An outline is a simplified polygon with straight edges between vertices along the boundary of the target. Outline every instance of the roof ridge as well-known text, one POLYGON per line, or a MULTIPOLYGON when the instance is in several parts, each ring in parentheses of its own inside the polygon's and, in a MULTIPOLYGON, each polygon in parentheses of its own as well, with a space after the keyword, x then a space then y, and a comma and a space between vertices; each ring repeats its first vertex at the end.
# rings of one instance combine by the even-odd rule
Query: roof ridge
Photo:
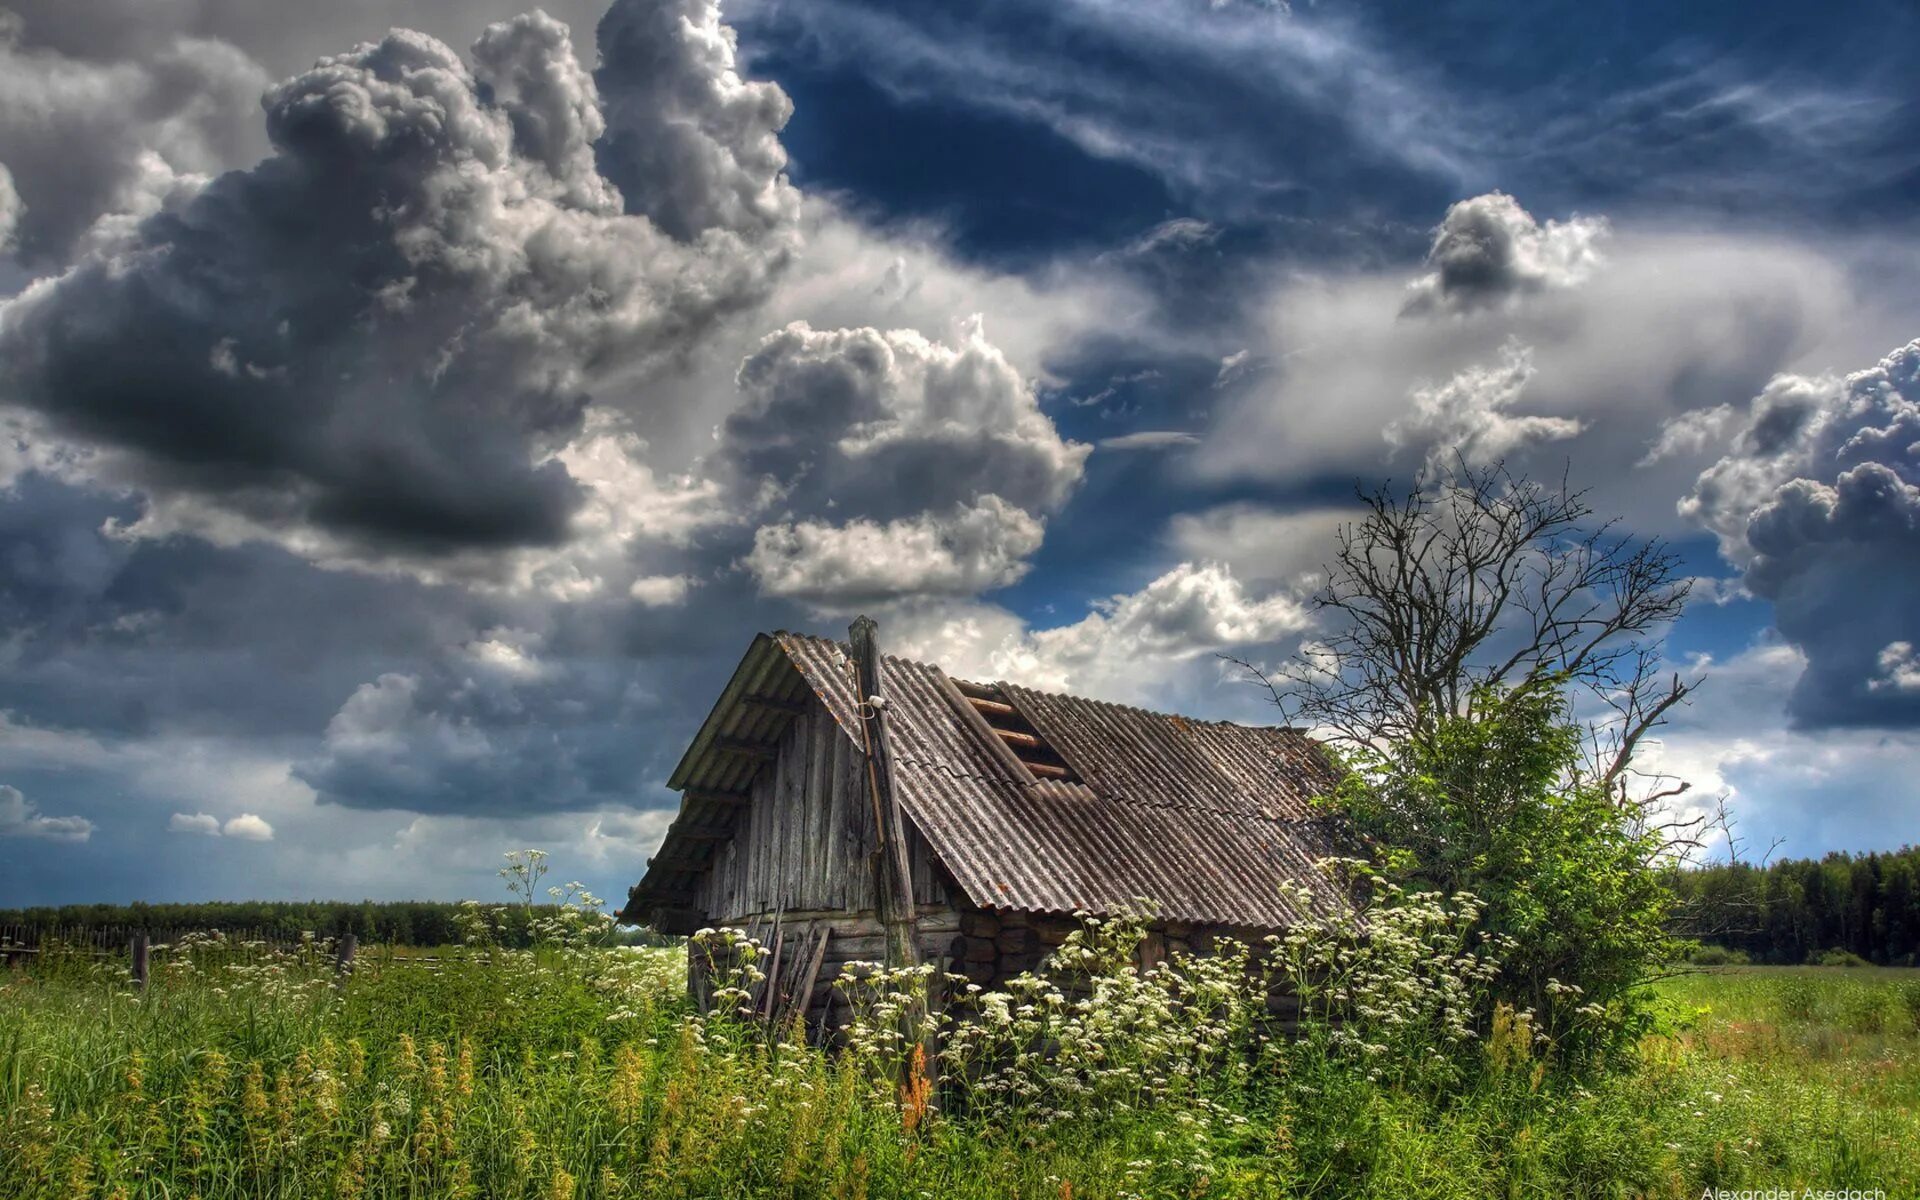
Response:
MULTIPOLYGON (((1092 704, 1153 717, 1186 721, 1191 723, 1269 733, 1284 733, 1310 739, 1310 734, 1291 726, 1246 724, 1225 718, 1209 718, 1133 705, 1071 692, 1046 689, 1000 679, 984 682, 951 673, 940 663, 883 652, 881 659, 926 670, 936 671, 949 678, 996 688, 1012 687, 1046 697, 1092 704)), ((767 635, 776 639, 793 638, 825 643, 849 654, 851 649, 848 643, 829 636, 778 629, 767 635)))
MULTIPOLYGON (((814 634, 800 633, 784 630, 776 630, 770 636, 776 639, 793 638, 827 643, 850 655, 851 647, 849 643, 830 637, 814 634)), ((881 655, 882 660, 898 664, 946 674, 945 668, 936 663, 927 662, 883 651, 881 655)))
POLYGON ((1245 724, 1224 718, 1208 718, 1150 708, 1069 692, 1048 690, 996 679, 991 686, 1003 688, 1012 687, 1044 697, 1096 705, 1151 717, 1179 720, 1196 724, 1225 727, 1253 732, 1287 733, 1302 737, 1310 736, 1293 726, 1245 724))

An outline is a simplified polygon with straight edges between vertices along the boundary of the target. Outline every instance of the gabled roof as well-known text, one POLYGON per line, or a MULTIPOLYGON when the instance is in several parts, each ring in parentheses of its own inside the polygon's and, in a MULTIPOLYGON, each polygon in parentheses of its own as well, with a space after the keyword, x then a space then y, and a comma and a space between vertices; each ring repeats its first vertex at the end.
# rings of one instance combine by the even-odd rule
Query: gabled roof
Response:
MULTIPOLYGON (((1310 803, 1333 787, 1338 776, 1319 746, 1299 731, 1193 719, 1000 683, 996 692, 1070 769, 1071 781, 1037 778, 976 715, 954 681, 937 667, 885 655, 880 670, 898 798, 908 818, 969 901, 980 907, 1056 913, 1108 913, 1141 899, 1152 901, 1163 919, 1258 928, 1283 927, 1345 909, 1345 898, 1314 864, 1340 852, 1336 823, 1310 803), (1283 879, 1311 888, 1313 900, 1304 910, 1280 893, 1283 879)), ((682 810, 629 902, 628 917, 639 920, 687 895, 761 763, 743 749, 774 740, 799 705, 816 696, 856 745, 860 732, 846 647, 825 639, 781 632, 757 637, 668 783, 686 794, 682 810)))

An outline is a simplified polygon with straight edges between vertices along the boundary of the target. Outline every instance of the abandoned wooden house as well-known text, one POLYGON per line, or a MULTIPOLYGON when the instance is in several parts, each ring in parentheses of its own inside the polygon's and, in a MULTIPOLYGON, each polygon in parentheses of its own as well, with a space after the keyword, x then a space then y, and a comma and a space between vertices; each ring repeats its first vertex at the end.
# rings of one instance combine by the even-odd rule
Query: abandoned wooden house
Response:
MULTIPOLYGON (((621 916, 678 935, 717 925, 747 929, 773 950, 761 1003, 776 1018, 804 1011, 813 1030, 837 1028, 842 1000, 830 983, 849 960, 932 963, 989 987, 1035 966, 1077 926, 1076 913, 1107 914, 1146 900, 1158 914, 1141 954, 1150 961, 1173 950, 1204 951, 1214 936, 1254 937, 1342 909, 1346 899, 1313 864, 1335 852, 1335 832, 1310 800, 1333 785, 1333 769, 1315 742, 1295 730, 1198 720, 999 683, 972 683, 874 650, 874 626, 862 617, 849 644, 785 633, 757 636, 669 781, 683 796, 680 811, 621 916), (1284 879, 1313 889, 1305 912, 1277 886, 1284 879)), ((690 988, 701 997, 700 955, 690 955, 690 988)))

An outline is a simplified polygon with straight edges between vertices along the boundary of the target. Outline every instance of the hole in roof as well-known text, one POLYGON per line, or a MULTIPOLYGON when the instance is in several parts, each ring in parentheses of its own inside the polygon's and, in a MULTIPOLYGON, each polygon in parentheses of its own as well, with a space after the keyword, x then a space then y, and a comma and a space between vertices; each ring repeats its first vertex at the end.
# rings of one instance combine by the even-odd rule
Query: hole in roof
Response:
POLYGON ((1009 700, 999 687, 953 678, 952 682, 977 713, 983 717, 992 731, 1037 778, 1043 781, 1070 783, 1083 782, 1074 770, 1009 700))

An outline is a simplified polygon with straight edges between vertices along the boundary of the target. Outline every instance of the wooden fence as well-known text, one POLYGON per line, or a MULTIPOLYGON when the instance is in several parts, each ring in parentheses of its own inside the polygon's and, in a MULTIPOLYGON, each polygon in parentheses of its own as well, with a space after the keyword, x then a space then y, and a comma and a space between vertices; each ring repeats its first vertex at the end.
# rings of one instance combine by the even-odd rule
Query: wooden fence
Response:
POLYGON ((145 934, 152 945, 171 945, 190 935, 203 938, 217 932, 231 948, 249 945, 278 950, 296 949, 305 941, 300 935, 261 929, 210 931, 203 928, 148 928, 120 925, 54 926, 0 925, 0 948, 9 953, 34 953, 54 943, 70 953, 91 953, 107 956, 125 953, 136 935, 145 934))
MULTIPOLYGON (((248 957, 266 953, 286 952, 325 946, 330 939, 261 930, 211 931, 200 929, 149 929, 117 925, 56 927, 0 925, 0 963, 10 966, 23 965, 40 956, 56 952, 100 959, 124 958, 128 962, 133 981, 139 987, 147 982, 153 950, 171 948, 190 938, 198 947, 248 957)), ((332 944, 336 970, 343 975, 352 969, 358 949, 358 938, 351 932, 332 944)))

